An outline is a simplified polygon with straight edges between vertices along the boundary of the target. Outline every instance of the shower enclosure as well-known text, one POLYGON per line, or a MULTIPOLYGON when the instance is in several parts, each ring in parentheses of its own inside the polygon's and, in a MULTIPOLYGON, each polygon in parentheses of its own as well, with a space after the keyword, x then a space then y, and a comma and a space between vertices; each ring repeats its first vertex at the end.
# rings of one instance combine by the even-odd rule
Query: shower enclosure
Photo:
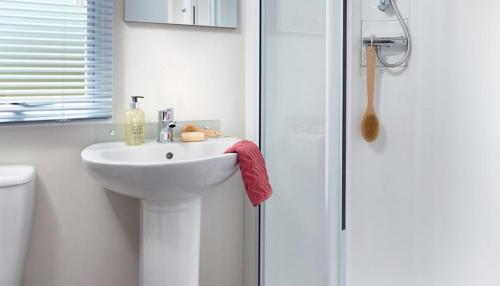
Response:
MULTIPOLYGON (((499 76, 500 1, 488 0, 473 3, 463 0, 393 0, 398 6, 411 35, 413 47, 408 61, 394 68, 383 67, 378 60, 375 84, 375 106, 380 124, 380 135, 374 143, 367 143, 362 137, 360 128, 367 101, 365 48, 363 37, 405 37, 392 7, 385 11, 379 9, 380 0, 327 1, 261 0, 261 146, 265 154, 276 195, 260 210, 261 234, 261 286, 317 285, 378 286, 500 286, 500 98, 497 85, 499 76)), ((405 54, 402 46, 382 49, 384 59, 394 63, 405 54)))

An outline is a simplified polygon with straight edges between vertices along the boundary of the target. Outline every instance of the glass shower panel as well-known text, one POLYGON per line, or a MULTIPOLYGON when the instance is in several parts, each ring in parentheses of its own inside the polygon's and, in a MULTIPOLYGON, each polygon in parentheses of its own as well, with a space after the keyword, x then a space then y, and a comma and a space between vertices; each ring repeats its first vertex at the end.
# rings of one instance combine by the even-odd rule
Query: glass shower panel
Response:
POLYGON ((266 158, 270 178, 274 188, 273 198, 265 204, 262 218, 263 280, 265 286, 297 286, 310 285, 315 286, 326 285, 328 252, 327 237, 325 171, 326 75, 326 0, 262 0, 262 73, 261 77, 262 91, 262 145, 266 158))

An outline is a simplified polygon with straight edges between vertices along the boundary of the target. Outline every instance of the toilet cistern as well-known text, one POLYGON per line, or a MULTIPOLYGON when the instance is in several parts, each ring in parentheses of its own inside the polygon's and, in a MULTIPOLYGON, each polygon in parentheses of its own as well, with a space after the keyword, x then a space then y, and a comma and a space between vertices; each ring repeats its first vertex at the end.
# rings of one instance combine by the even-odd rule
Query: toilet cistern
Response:
POLYGON ((13 165, 11 166, 0 166, 0 242, 0 285, 4 286, 20 286, 31 230, 34 206, 34 169, 32 166, 20 165, 13 165))

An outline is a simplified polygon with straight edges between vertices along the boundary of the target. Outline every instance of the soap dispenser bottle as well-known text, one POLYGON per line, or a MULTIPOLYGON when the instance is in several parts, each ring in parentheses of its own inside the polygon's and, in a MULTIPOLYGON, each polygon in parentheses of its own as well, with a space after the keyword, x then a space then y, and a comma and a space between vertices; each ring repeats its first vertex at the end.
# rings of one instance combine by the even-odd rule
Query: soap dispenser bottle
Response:
POLYGON ((144 111, 138 108, 138 98, 145 98, 141 96, 132 96, 132 101, 130 104, 130 109, 126 112, 125 117, 125 143, 130 146, 139 145, 143 144, 145 135, 144 133, 145 119, 145 115, 144 111))

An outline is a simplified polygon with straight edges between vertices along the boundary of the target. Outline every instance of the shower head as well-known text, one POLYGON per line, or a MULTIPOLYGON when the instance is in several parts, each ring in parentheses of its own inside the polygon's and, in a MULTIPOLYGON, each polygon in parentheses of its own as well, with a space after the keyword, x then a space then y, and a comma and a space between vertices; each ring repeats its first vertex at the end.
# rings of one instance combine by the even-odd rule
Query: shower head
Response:
POLYGON ((387 10, 387 8, 391 6, 391 1, 393 0, 380 0, 379 2, 378 9, 383 12, 387 10))

